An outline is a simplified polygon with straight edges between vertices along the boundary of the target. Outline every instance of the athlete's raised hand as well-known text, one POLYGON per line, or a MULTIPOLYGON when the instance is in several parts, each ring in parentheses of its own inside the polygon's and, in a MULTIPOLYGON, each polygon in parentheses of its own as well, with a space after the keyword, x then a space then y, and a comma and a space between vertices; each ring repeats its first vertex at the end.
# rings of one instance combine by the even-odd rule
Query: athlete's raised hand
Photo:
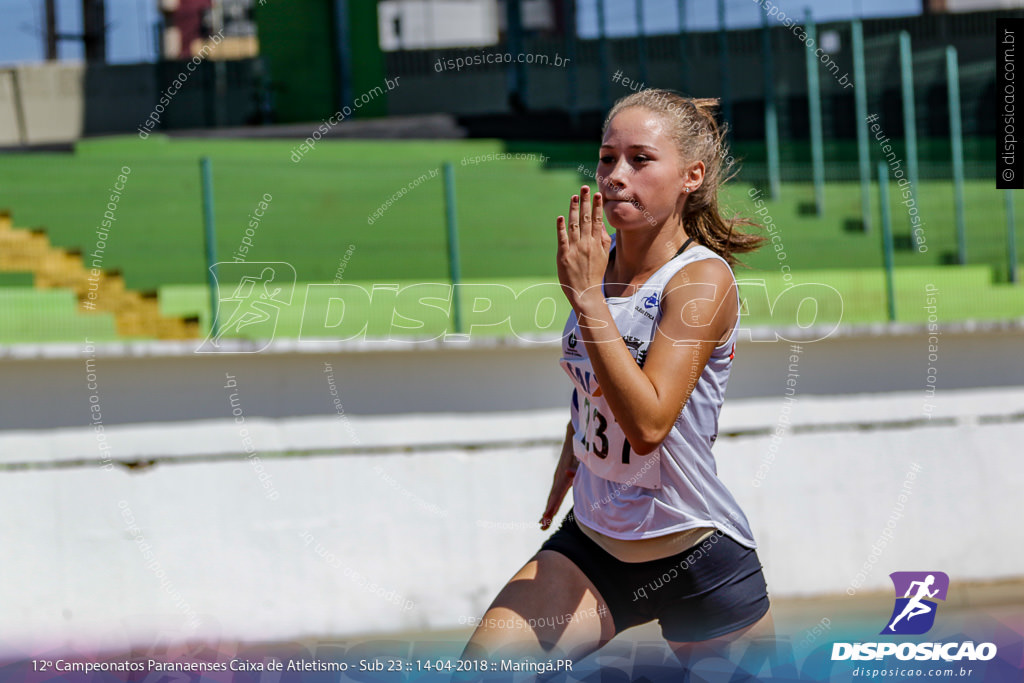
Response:
POLYGON ((590 186, 581 186, 580 194, 572 196, 568 217, 559 216, 556 222, 558 239, 557 266, 558 277, 564 292, 574 309, 578 309, 578 303, 585 297, 604 299, 601 285, 608 262, 608 253, 611 243, 611 238, 605 227, 603 216, 603 196, 599 193, 595 194, 591 203, 590 186))

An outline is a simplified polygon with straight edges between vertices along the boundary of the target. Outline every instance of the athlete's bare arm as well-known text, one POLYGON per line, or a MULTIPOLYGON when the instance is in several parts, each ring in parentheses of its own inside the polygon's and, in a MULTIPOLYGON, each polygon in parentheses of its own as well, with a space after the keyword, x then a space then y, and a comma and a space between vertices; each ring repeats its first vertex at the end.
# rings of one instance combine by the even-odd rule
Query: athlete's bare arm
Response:
POLYGON ((560 457, 556 467, 551 488, 545 509, 540 520, 542 530, 546 530, 550 527, 553 518, 560 507, 565 496, 571 487, 579 462, 574 454, 572 443, 573 433, 571 420, 567 426, 560 457))
POLYGON ((616 327, 600 286, 607 264, 610 239, 604 226, 601 195, 597 194, 591 208, 588 193, 581 193, 580 202, 571 206, 568 221, 558 218, 558 267, 559 279, 579 320, 580 331, 596 376, 609 406, 635 452, 643 456, 657 448, 667 435, 700 376, 715 346, 728 336, 735 319, 737 304, 732 275, 727 266, 716 259, 696 262, 685 267, 669 282, 662 304, 662 320, 651 344, 643 369, 634 361, 616 327))

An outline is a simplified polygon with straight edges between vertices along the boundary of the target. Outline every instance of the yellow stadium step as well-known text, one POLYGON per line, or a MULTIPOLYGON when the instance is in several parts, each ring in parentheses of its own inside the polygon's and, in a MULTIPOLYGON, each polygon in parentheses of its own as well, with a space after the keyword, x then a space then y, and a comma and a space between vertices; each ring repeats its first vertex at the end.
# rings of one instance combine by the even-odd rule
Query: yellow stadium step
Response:
POLYGON ((41 268, 35 272, 35 283, 38 288, 60 288, 71 289, 80 297, 87 293, 90 275, 90 271, 86 269, 77 250, 62 250, 53 252, 42 261, 41 268))
POLYGON ((83 312, 108 312, 114 315, 118 334, 124 336, 169 339, 192 339, 200 337, 198 318, 169 318, 161 316, 158 298, 156 291, 142 293, 126 289, 123 274, 116 270, 104 271, 88 267, 83 261, 80 248, 64 249, 52 246, 44 228, 27 229, 15 228, 10 212, 0 209, 0 271, 33 273, 36 289, 68 289, 75 293, 79 301, 79 310, 83 312))
POLYGON ((38 228, 30 230, 13 229, 6 231, 0 231, 0 268, 11 271, 19 271, 34 272, 40 267, 45 257, 49 254, 51 247, 44 230, 38 228))

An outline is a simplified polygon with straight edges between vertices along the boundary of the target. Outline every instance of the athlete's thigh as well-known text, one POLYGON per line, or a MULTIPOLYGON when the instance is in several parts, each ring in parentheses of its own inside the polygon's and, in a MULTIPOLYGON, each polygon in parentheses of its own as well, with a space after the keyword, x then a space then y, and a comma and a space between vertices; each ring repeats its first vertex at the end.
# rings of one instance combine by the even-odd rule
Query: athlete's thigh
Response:
POLYGON ((614 623, 603 599, 593 584, 574 563, 561 553, 551 550, 541 550, 515 574, 492 602, 466 648, 464 657, 489 656, 498 654, 579 659, 600 647, 615 635, 614 623))
POLYGON ((711 657, 721 657, 739 663, 741 659, 752 657, 759 665, 767 659, 774 660, 778 655, 775 648, 775 631, 771 608, 756 622, 732 632, 713 639, 696 642, 686 642, 666 641, 684 667, 691 668, 701 660, 711 657))

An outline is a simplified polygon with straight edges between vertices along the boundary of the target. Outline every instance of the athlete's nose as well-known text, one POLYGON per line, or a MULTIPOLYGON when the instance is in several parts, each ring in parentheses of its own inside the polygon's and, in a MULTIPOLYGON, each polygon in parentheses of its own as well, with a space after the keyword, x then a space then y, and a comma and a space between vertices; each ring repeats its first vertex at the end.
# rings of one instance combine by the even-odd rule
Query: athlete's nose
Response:
POLYGON ((624 157, 618 159, 608 174, 602 178, 610 189, 621 191, 626 187, 624 180, 625 175, 628 169, 628 165, 624 157))

